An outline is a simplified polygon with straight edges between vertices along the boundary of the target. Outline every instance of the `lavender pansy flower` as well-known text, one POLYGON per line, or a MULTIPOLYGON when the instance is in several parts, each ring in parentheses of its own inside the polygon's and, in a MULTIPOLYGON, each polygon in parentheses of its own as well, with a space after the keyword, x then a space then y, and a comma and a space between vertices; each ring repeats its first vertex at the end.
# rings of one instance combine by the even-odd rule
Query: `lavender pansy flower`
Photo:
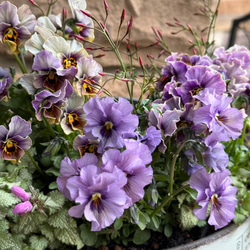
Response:
POLYGON ((9 69, 7 69, 0 67, 0 101, 6 98, 8 98, 8 90, 10 86, 10 83, 12 83, 12 77, 11 77, 9 69))
POLYGON ((202 93, 205 89, 215 93, 218 94, 222 94, 226 91, 226 86, 225 82, 221 79, 221 74, 216 71, 210 69, 210 68, 202 66, 195 66, 188 69, 185 75, 187 80, 182 84, 181 89, 181 93, 182 99, 184 103, 191 102, 194 95, 196 96, 202 94, 202 93))
POLYGON ((60 173, 62 176, 57 177, 57 181, 58 189, 63 193, 65 197, 71 200, 74 200, 76 196, 75 195, 71 196, 69 191, 67 187, 66 186, 68 179, 74 176, 78 176, 80 174, 80 170, 85 167, 89 165, 93 166, 97 165, 98 161, 98 158, 93 154, 88 154, 88 152, 85 156, 79 159, 76 159, 71 162, 71 160, 67 157, 66 157, 61 161, 60 168, 60 173))
POLYGON ((19 46, 23 43, 30 37, 33 32, 36 23, 36 19, 29 9, 28 5, 23 5, 18 8, 14 5, 7 1, 5 1, 0 4, 0 39, 2 42, 6 42, 10 45, 10 49, 12 53, 19 53, 19 46))
POLYGON ((75 176, 69 179, 66 185, 70 192, 72 198, 76 193, 75 202, 81 204, 70 208, 69 213, 70 216, 79 218, 84 215, 87 220, 92 222, 91 231, 98 231, 112 224, 116 218, 119 218, 123 214, 125 206, 127 200, 125 192, 120 188, 122 188, 121 183, 127 182, 126 180, 121 182, 121 177, 126 178, 124 174, 120 171, 115 173, 104 172, 100 172, 100 170, 97 166, 89 165, 81 169, 80 176, 75 176), (118 173, 121 176, 117 176, 118 173))
POLYGON ((218 95, 210 93, 206 91, 200 96, 195 96, 195 98, 201 101, 205 105, 197 109, 194 113, 194 117, 193 121, 195 125, 200 124, 206 124, 206 125, 211 133, 217 130, 222 131, 225 135, 224 141, 230 138, 236 139, 240 134, 243 127, 243 115, 238 109, 230 107, 230 103, 232 102, 232 99, 224 95, 218 95))
MULTIPOLYGON (((123 171, 126 175, 127 180, 127 184, 123 188, 128 196, 131 200, 127 207, 131 206, 134 203, 138 201, 144 197, 144 187, 152 182, 153 175, 153 171, 151 166, 146 167, 146 164, 150 163, 152 159, 151 154, 147 146, 137 141, 132 140, 128 140, 126 143, 126 149, 122 152, 115 149, 111 149, 106 151, 103 156, 103 163, 105 164, 112 161, 113 165, 111 166, 116 166, 123 171)), ((103 169, 108 169, 108 167, 104 165, 103 169)))
POLYGON ((216 230, 225 226, 235 217, 234 213, 237 202, 235 195, 237 191, 236 187, 231 186, 232 181, 230 177, 229 178, 230 171, 227 169, 221 172, 207 173, 205 169, 203 168, 196 171, 190 178, 190 187, 198 191, 197 202, 201 207, 194 210, 194 212, 197 218, 202 220, 206 219, 207 210, 210 202, 211 204, 211 210, 208 222, 210 225, 214 225, 216 230))
POLYGON ((121 148, 125 145, 123 137, 122 137, 124 133, 128 133, 133 132, 136 128, 138 124, 138 116, 131 114, 133 107, 128 101, 120 97, 117 103, 111 97, 107 97, 100 100, 98 96, 97 96, 90 99, 84 106, 84 110, 86 114, 85 121, 86 119, 87 123, 84 127, 84 132, 86 136, 90 139, 99 139, 100 141, 98 148, 98 153, 103 152, 107 148, 121 148))
POLYGON ((1 158, 7 160, 11 160, 17 163, 24 154, 24 151, 28 150, 31 146, 32 142, 28 135, 32 132, 30 123, 18 116, 13 116, 9 124, 9 130, 7 130, 2 124, 0 127, 0 150, 1 158))

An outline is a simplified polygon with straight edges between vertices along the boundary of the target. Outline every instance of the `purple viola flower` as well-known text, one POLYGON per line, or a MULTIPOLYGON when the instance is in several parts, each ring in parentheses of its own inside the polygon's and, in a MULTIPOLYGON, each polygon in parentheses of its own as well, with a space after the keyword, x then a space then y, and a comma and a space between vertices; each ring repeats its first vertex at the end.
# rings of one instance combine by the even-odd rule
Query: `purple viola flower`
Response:
POLYGON ((237 85, 239 83, 243 83, 250 82, 250 55, 249 51, 246 47, 237 45, 235 45, 233 46, 226 50, 226 49, 222 47, 215 49, 214 53, 215 59, 214 57, 213 64, 218 67, 214 68, 219 71, 224 73, 226 79, 230 79, 232 81, 237 85))
POLYGON ((194 66, 190 68, 189 68, 186 73, 185 75, 187 79, 187 81, 181 85, 181 93, 182 99, 184 103, 187 103, 192 101, 194 95, 196 96, 202 94, 202 93, 205 89, 215 93, 218 94, 222 94, 226 91, 226 86, 225 82, 221 79, 221 74, 207 67, 203 66, 194 66))
POLYGON ((74 140, 73 143, 73 148, 80 153, 81 157, 86 153, 90 153, 97 154, 98 144, 99 146, 99 140, 93 140, 89 139, 84 135, 77 135, 74 140))
POLYGON ((10 86, 10 83, 12 83, 12 77, 11 77, 9 69, 7 69, 0 67, 0 101, 7 97, 8 99, 8 90, 10 86))
POLYGON ((36 113, 36 117, 40 122, 43 118, 43 116, 46 117, 51 124, 58 123, 60 122, 60 120, 62 113, 61 106, 65 104, 66 100, 66 99, 70 97, 74 91, 74 90, 70 83, 66 80, 65 80, 64 84, 61 89, 53 93, 49 91, 45 90, 44 90, 40 92, 35 95, 35 100, 32 101, 33 108, 35 109, 36 113))
POLYGON ((220 131, 215 131, 215 132, 207 136, 204 142, 206 143, 207 149, 202 153, 203 155, 204 162, 207 166, 212 168, 215 172, 219 172, 224 170, 227 167, 229 159, 228 155, 224 150, 224 146, 219 142, 224 140, 224 136, 222 132, 221 134, 220 131))
POLYGON ((10 45, 10 49, 12 53, 19 53, 19 46, 23 43, 30 37, 34 30, 36 23, 36 19, 29 9, 28 5, 23 5, 18 8, 12 4, 8 1, 5 1, 0 4, 0 39, 2 42, 6 42, 10 45))
POLYGON ((208 128, 210 132, 221 131, 225 136, 224 141, 228 140, 231 136, 234 140, 240 135, 243 127, 243 121, 244 123, 243 115, 238 109, 230 107, 230 103, 232 102, 232 99, 224 95, 218 95, 210 93, 207 91, 205 91, 202 96, 195 96, 196 99, 200 100, 203 104, 203 106, 194 111, 194 117, 193 121, 195 125, 201 124, 205 124, 208 128))
POLYGON ((153 171, 151 166, 145 166, 152 161, 151 153, 147 146, 137 141, 132 140, 128 140, 126 143, 126 149, 122 152, 116 149, 111 149, 106 151, 103 156, 103 165, 104 163, 103 169, 107 171, 113 170, 113 167, 116 166, 124 172, 126 176, 127 180, 127 184, 123 188, 130 199, 127 202, 126 208, 129 207, 144 197, 144 187, 152 182, 153 175, 153 171), (112 162, 112 165, 104 165, 109 163, 112 162))
POLYGON ((84 132, 86 136, 90 139, 99 139, 100 141, 98 148, 98 153, 103 152, 107 148, 121 148, 125 145, 123 137, 122 137, 124 133, 128 133, 132 132, 137 128, 138 124, 138 116, 131 114, 133 107, 126 99, 121 98, 116 102, 110 97, 108 97, 101 99, 97 96, 90 99, 84 106, 84 110, 86 114, 85 121, 86 119, 87 123, 84 127, 84 132))
POLYGON ((232 181, 230 177, 229 178, 230 171, 227 169, 221 172, 207 173, 205 169, 203 168, 196 171, 190 178, 190 187, 198 191, 198 193, 196 201, 201 207, 194 210, 194 212, 197 218, 202 220, 206 219, 207 210, 210 202, 211 204, 211 208, 210 215, 208 221, 209 225, 214 225, 216 230, 225 226, 235 217, 234 213, 237 202, 235 195, 237 191, 236 187, 231 186, 232 181))
POLYGON ((26 201, 21 203, 20 203, 15 206, 12 212, 14 213, 12 214, 20 214, 18 215, 23 216, 24 213, 26 213, 30 212, 33 208, 33 206, 30 201, 26 201))
POLYGON ((34 81, 33 84, 36 89, 43 89, 45 88, 51 91, 51 92, 55 92, 61 89, 64 84, 65 80, 72 82, 77 70, 75 67, 71 67, 66 69, 63 68, 60 60, 53 55, 52 52, 47 51, 43 50, 35 55, 34 61, 32 67, 32 69, 39 72, 39 73, 35 75, 34 81))
POLYGON ((19 198, 23 201, 28 201, 30 198, 30 194, 28 193, 22 188, 18 186, 12 186, 11 190, 13 194, 19 198))
POLYGON ((93 60, 92 56, 88 56, 90 57, 83 57, 79 59, 78 66, 78 71, 76 76, 77 80, 76 87, 75 87, 79 95, 82 96, 86 95, 91 96, 95 96, 101 88, 101 84, 102 78, 99 74, 103 71, 101 65, 99 64, 94 60, 93 60))
POLYGON ((85 113, 84 115, 83 109, 84 99, 81 97, 75 94, 73 94, 67 101, 67 106, 65 111, 64 116, 60 123, 61 126, 65 134, 67 134, 67 135, 77 130, 82 132, 84 124, 86 123, 84 119, 85 113))
POLYGON ((68 179, 74 176, 78 176, 80 174, 80 170, 85 167, 89 165, 92 166, 96 166, 98 162, 98 161, 97 157, 93 154, 88 154, 88 152, 85 156, 79 159, 76 159, 71 162, 71 160, 67 157, 66 157, 61 161, 60 168, 60 174, 63 176, 58 176, 57 179, 57 183, 59 191, 63 193, 65 197, 71 200, 74 200, 76 196, 75 195, 71 197, 70 193, 66 186, 68 179))
POLYGON ((23 155, 24 155, 24 151, 28 150, 31 146, 32 142, 28 135, 32 132, 30 123, 18 116, 13 116, 9 124, 9 130, 7 130, 2 124, 0 127, 0 150, 1 158, 7 160, 11 160, 17 162, 18 162, 23 155))
POLYGON ((126 178, 122 171, 117 171, 112 173, 106 172, 100 172, 100 168, 96 166, 92 165, 88 165, 81 169, 79 176, 75 176, 68 179, 66 186, 69 191, 71 196, 79 205, 70 208, 69 213, 70 216, 78 218, 82 217, 84 215, 87 220, 92 222, 91 231, 98 231, 112 224, 116 218, 119 218, 123 214, 125 206, 127 200, 125 192, 122 189, 122 185, 126 182, 126 178), (124 181, 120 180, 124 177, 124 181))

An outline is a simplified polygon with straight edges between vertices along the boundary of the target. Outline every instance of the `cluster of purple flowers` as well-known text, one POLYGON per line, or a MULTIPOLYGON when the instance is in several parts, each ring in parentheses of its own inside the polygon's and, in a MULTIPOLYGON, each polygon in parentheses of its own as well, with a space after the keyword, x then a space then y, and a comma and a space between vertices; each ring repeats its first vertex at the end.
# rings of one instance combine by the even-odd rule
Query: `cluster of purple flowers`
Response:
MULTIPOLYGON (((80 204, 69 209, 69 214, 74 217, 80 218, 84 215, 87 220, 92 222, 92 230, 97 231, 112 224, 116 218, 122 216, 125 210, 144 197, 144 187, 152 182, 153 172, 151 166, 148 166, 152 160, 150 148, 153 152, 156 147, 160 142, 160 136, 158 135, 159 139, 154 141, 154 146, 148 139, 150 147, 147 146, 147 140, 142 140, 126 139, 126 134, 133 134, 138 125, 138 116, 131 114, 133 107, 127 100, 120 98, 116 103, 111 97, 107 97, 100 100, 98 96, 92 98, 84 105, 85 119, 88 123, 83 127, 84 135, 79 135, 75 138, 74 147, 81 153, 82 157, 71 161, 67 156, 61 163, 60 175, 57 179, 58 188, 68 199, 80 204)), ((150 138, 150 131, 148 137, 150 138)))
POLYGON ((249 96, 249 89, 250 85, 249 72, 250 53, 245 47, 235 46, 227 50, 220 48, 215 50, 214 55, 212 59, 206 56, 191 56, 174 53, 166 59, 166 64, 162 69, 162 77, 158 85, 159 90, 162 91, 162 98, 154 102, 159 104, 149 112, 149 122, 161 130, 164 136, 159 148, 163 153, 168 148, 164 143, 166 138, 176 132, 177 136, 173 139, 175 144, 180 145, 186 141, 195 140, 199 143, 203 143, 206 149, 202 153, 204 164, 201 164, 196 157, 196 153, 194 149, 190 148, 184 151, 189 163, 184 168, 190 176, 190 186, 198 191, 197 203, 202 207, 194 210, 195 215, 200 219, 206 219, 206 212, 211 201, 211 208, 210 217, 208 223, 215 226, 216 229, 223 227, 229 223, 234 217, 234 212, 237 201, 235 200, 236 188, 231 186, 230 172, 227 168, 229 160, 222 143, 239 137, 241 133, 246 115, 245 106, 243 105, 237 108, 232 105, 238 96, 243 95, 249 96))

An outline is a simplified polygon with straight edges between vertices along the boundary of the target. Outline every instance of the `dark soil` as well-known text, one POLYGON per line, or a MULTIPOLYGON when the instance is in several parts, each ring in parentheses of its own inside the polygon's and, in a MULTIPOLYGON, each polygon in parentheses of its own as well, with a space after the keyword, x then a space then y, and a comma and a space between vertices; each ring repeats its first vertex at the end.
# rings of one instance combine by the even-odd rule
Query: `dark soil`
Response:
MULTIPOLYGON (((130 242, 128 246, 124 246, 115 244, 110 244, 107 246, 103 246, 98 248, 98 250, 160 250, 178 246, 189 243, 209 235, 215 232, 213 227, 212 227, 208 225, 202 228, 196 227, 189 231, 182 231, 179 229, 173 230, 173 232, 172 237, 168 238, 163 234, 158 232, 153 232, 151 237, 149 241, 148 241, 142 245, 136 245, 130 242)), ((96 248, 89 247, 85 246, 82 250, 96 250, 96 248)))

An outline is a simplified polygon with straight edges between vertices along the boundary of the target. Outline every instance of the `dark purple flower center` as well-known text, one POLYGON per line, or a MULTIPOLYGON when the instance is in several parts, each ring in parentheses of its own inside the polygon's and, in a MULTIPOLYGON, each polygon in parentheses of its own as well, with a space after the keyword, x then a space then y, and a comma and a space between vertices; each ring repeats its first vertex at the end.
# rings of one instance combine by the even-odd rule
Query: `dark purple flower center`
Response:
POLYGON ((196 88, 192 89, 191 93, 193 94, 191 95, 198 95, 201 90, 203 90, 203 88, 201 87, 194 87, 196 88))
POLYGON ((70 58, 66 58, 63 63, 64 63, 64 68, 66 69, 71 67, 72 66, 77 67, 77 63, 75 59, 71 57, 70 58))
POLYGON ((105 137, 110 137, 112 132, 113 127, 113 123, 110 121, 106 121, 102 129, 101 130, 101 135, 105 137))
POLYGON ((4 142, 2 148, 3 146, 4 151, 8 154, 10 155, 18 153, 17 152, 17 142, 11 139, 6 139, 8 140, 4 142))
POLYGON ((92 211, 95 210, 97 210, 99 213, 102 209, 101 202, 101 197, 102 195, 98 192, 97 192, 93 194, 91 199, 91 203, 90 207, 92 211))
POLYGON ((211 196, 211 200, 213 204, 213 206, 217 209, 219 209, 221 205, 218 198, 218 196, 216 193, 211 196))
POLYGON ((4 42, 9 41, 13 41, 11 42, 17 43, 18 33, 14 28, 10 27, 8 28, 4 31, 4 36, 3 40, 4 42))
POLYGON ((82 157, 85 153, 91 153, 96 154, 97 152, 97 146, 93 144, 89 144, 91 143, 88 144, 84 146, 79 147, 79 150, 82 157))

